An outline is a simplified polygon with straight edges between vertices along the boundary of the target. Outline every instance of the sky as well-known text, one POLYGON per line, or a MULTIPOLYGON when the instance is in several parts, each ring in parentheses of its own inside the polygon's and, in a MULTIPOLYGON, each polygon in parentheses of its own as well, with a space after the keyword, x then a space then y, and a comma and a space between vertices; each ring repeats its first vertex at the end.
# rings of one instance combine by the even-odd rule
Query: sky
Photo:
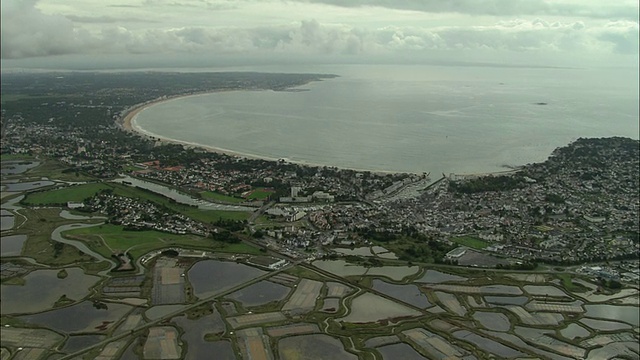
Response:
POLYGON ((638 0, 269 0, 1 0, 1 51, 2 69, 19 68, 65 68, 216 67, 240 65, 304 64, 363 64, 482 63, 509 66, 638 67, 638 0))

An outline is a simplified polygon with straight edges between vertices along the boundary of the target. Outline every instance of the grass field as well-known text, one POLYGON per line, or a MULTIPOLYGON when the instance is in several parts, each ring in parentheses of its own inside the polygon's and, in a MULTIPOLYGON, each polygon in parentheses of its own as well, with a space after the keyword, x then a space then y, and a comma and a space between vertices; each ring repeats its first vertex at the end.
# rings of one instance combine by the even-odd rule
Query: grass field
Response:
POLYGON ((102 190, 109 189, 108 185, 101 183, 89 183, 91 184, 76 185, 65 188, 41 192, 31 193, 27 195, 23 202, 30 205, 66 204, 69 201, 81 202, 93 196, 102 190))
POLYGON ((40 159, 44 162, 38 166, 28 171, 28 177, 40 179, 42 177, 47 177, 54 180, 71 181, 93 181, 95 178, 80 173, 76 176, 75 172, 64 173, 63 171, 70 167, 54 159, 40 159))
POLYGON ((197 208, 174 202, 164 196, 125 185, 115 183, 111 183, 108 185, 114 188, 114 194, 127 197, 147 200, 167 207, 172 210, 190 217, 195 220, 208 223, 211 223, 220 219, 245 220, 249 218, 250 214, 247 212, 223 211, 219 210, 201 210, 197 208))
POLYGON ((243 244, 229 244, 209 238, 205 238, 193 235, 179 235, 160 232, 151 230, 141 231, 126 231, 120 226, 105 224, 100 226, 88 228, 70 230, 64 233, 64 236, 84 241, 90 247, 101 254, 106 257, 110 256, 114 250, 118 250, 122 251, 127 250, 135 258, 145 254, 150 251, 173 246, 179 246, 187 248, 195 248, 212 251, 237 253, 260 254, 259 249, 243 244))
POLYGON ((199 192, 203 199, 217 202, 236 203, 240 203, 245 201, 246 200, 240 198, 229 196, 214 192, 210 191, 199 192))
POLYGON ((451 238, 450 240, 461 245, 466 246, 470 248, 477 249, 484 249, 489 246, 489 245, 490 244, 483 240, 474 237, 468 236, 462 236, 464 237, 451 238))
POLYGON ((575 283, 571 280, 573 279, 573 275, 566 273, 557 273, 556 275, 562 282, 563 287, 568 291, 571 292, 575 292, 580 293, 588 291, 589 289, 582 285, 578 283, 575 283))
POLYGON ((19 212, 27 217, 27 223, 14 233, 16 234, 24 234, 28 236, 23 249, 23 254, 26 254, 40 263, 57 266, 85 262, 93 262, 95 259, 78 251, 75 247, 68 245, 64 245, 58 256, 54 256, 54 242, 50 240, 52 231, 60 225, 76 222, 78 220, 67 220, 59 217, 60 210, 51 208, 37 209, 33 209, 25 208, 19 212))
POLYGON ((4 154, 0 155, 0 161, 6 161, 25 160, 33 160, 34 156, 26 154, 4 154))
POLYGON ((257 188, 247 196, 248 199, 252 199, 263 200, 267 198, 272 194, 273 194, 273 191, 269 190, 265 190, 264 188, 257 188))

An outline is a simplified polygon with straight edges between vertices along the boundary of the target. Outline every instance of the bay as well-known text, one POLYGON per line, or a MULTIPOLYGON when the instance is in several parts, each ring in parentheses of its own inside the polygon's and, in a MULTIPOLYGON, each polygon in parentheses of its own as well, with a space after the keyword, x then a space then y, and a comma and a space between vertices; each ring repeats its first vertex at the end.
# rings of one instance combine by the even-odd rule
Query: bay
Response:
POLYGON ((519 68, 443 66, 395 66, 389 65, 349 66, 345 65, 299 69, 307 72, 336 74, 340 77, 307 84, 297 89, 309 91, 230 91, 174 99, 151 106, 140 112, 134 120, 134 127, 150 135, 230 151, 249 156, 271 159, 285 159, 293 162, 379 171, 450 173, 465 174, 504 171, 506 167, 544 161, 555 148, 566 145, 577 138, 619 136, 638 138, 638 98, 637 75, 622 69, 519 68))

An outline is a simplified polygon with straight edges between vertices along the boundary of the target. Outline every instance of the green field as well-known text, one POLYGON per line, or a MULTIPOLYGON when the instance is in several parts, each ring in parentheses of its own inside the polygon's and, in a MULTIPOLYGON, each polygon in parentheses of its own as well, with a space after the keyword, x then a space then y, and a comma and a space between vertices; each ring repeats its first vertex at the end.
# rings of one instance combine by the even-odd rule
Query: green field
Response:
POLYGON ((81 240, 93 249, 106 257, 110 256, 112 252, 117 250, 121 251, 128 250, 131 255, 136 258, 153 250, 174 246, 179 246, 187 248, 195 248, 212 251, 239 253, 260 254, 259 249, 243 244, 229 244, 209 238, 206 238, 194 235, 179 235, 160 232, 151 230, 139 231, 125 231, 122 226, 106 224, 95 227, 70 230, 62 234, 66 237, 81 240))
POLYGON ((272 194, 275 192, 268 190, 263 189, 265 188, 257 188, 247 196, 248 199, 252 199, 263 200, 267 198, 272 194))
POLYGON ((0 161, 6 161, 25 160, 33 160, 34 156, 26 154, 4 154, 0 155, 0 161))
POLYGON ((208 191, 202 191, 204 192, 200 192, 200 194, 203 199, 212 201, 217 202, 236 203, 240 203, 245 201, 244 199, 225 195, 216 192, 208 191))
POLYGON ((197 221, 211 223, 220 219, 241 220, 246 220, 251 215, 247 212, 243 212, 216 210, 201 210, 195 207, 189 206, 175 202, 161 195, 152 192, 121 184, 113 183, 109 184, 113 188, 116 195, 138 199, 143 199, 165 206, 174 211, 185 215, 197 221))
POLYGON ((93 196, 102 190, 109 189, 108 185, 101 183, 89 183, 91 184, 76 185, 65 188, 47 191, 31 193, 22 201, 28 205, 40 205, 61 204, 65 204, 70 201, 81 202, 93 196))
POLYGON ((94 258, 79 252, 75 247, 68 245, 64 245, 61 252, 56 255, 54 249, 54 243, 51 239, 51 234, 55 228, 61 225, 76 222, 78 220, 67 220, 59 217, 60 209, 50 208, 32 209, 26 208, 20 210, 20 213, 27 217, 27 222, 13 233, 18 234, 24 234, 28 236, 22 252, 40 263, 57 266, 59 265, 78 264, 84 262, 94 262, 94 258))
POLYGON ((490 245, 490 244, 483 240, 474 237, 468 236, 461 236, 463 237, 451 238, 450 240, 461 245, 466 246, 470 248, 477 249, 484 249, 490 245))
MULTIPOLYGON (((47 177, 53 180, 71 181, 75 182, 84 181, 95 181, 96 179, 82 173, 68 172, 62 172, 71 168, 55 159, 39 159, 44 162, 29 171, 27 177, 32 179, 35 178, 39 179, 43 177, 47 177)), ((27 181, 27 178, 23 179, 27 181)))

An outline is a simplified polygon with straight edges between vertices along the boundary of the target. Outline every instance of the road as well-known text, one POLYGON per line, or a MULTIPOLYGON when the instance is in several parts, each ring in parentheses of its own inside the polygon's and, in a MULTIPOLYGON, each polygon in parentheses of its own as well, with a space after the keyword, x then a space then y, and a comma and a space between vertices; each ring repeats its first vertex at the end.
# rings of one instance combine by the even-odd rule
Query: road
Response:
POLYGON ((273 201, 269 201, 257 210, 252 213, 248 220, 248 223, 250 226, 254 224, 255 220, 267 210, 271 207, 277 202, 273 201))

